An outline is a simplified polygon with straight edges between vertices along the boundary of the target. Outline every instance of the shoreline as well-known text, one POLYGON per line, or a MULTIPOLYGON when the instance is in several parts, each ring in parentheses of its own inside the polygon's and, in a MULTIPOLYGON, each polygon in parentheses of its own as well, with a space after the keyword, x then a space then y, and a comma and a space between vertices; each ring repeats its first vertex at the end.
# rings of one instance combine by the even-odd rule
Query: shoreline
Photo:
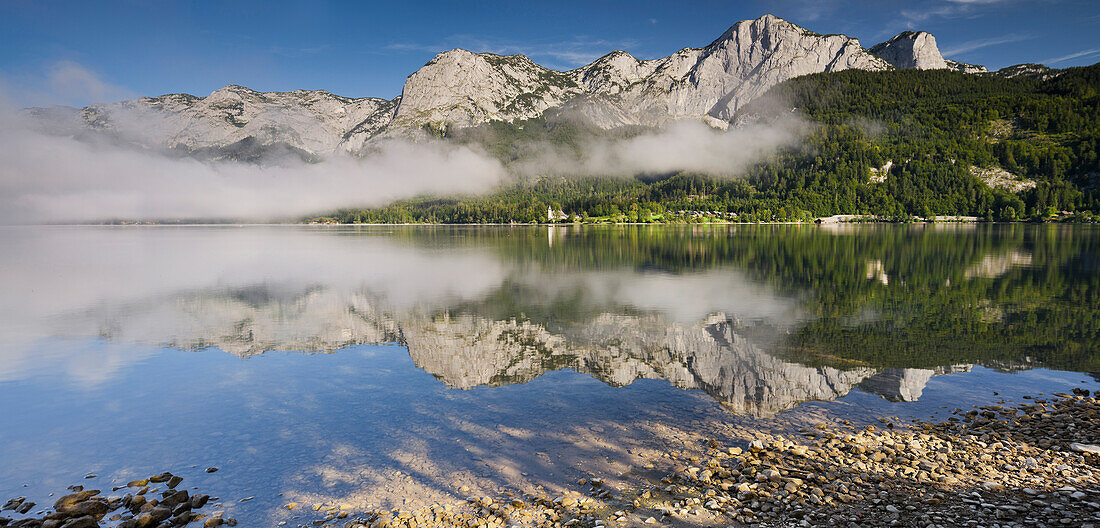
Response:
MULTIPOLYGON (((911 425, 883 418, 878 426, 855 426, 843 420, 743 431, 742 438, 700 438, 682 448, 651 454, 615 480, 611 475, 585 475, 567 490, 499 488, 496 493, 408 508, 364 509, 334 502, 310 503, 288 496, 279 526, 321 526, 329 528, 501 527, 796 526, 840 525, 877 526, 957 526, 971 524, 1010 526, 1100 526, 1100 446, 1095 445, 1100 427, 1100 401, 1084 389, 1075 389, 1072 394, 1024 397, 1028 402, 953 410, 948 419, 916 421, 911 425)), ((168 473, 115 487, 113 491, 131 488, 138 492, 108 498, 76 486, 50 510, 34 512, 33 499, 13 498, 0 515, 5 518, 28 505, 20 520, 0 521, 0 525, 46 528, 114 526, 135 527, 201 525, 208 528, 236 523, 223 516, 221 503, 200 512, 210 498, 192 489, 190 497, 173 490, 181 479, 168 473), (168 487, 155 500, 156 482, 168 482, 168 487)))
POLYGON ((1077 225, 1089 225, 1095 222, 1023 222, 979 221, 921 221, 905 222, 881 221, 836 222, 826 223, 795 221, 787 222, 649 222, 531 223, 432 223, 424 222, 402 223, 344 223, 304 222, 275 222, 265 223, 243 222, 175 223, 156 222, 142 223, 62 223, 40 224, 14 224, 0 225, 0 228, 43 227, 269 227, 292 226, 380 227, 393 226, 421 226, 440 227, 444 226, 509 227, 573 227, 596 226, 723 226, 746 225, 785 225, 830 226, 887 225, 1077 225))

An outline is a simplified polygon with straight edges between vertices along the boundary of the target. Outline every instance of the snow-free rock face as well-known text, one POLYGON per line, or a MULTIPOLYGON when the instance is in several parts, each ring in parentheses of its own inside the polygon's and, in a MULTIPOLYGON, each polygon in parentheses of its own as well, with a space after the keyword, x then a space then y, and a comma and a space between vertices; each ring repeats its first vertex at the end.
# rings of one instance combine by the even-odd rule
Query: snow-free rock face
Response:
MULTIPOLYGON (((77 116, 70 124, 82 125, 78 133, 99 133, 125 143, 147 148, 176 150, 185 154, 205 153, 214 158, 233 151, 233 147, 248 144, 263 147, 277 146, 306 155, 326 154, 338 151, 356 152, 368 138, 391 120, 397 102, 374 98, 349 98, 337 96, 325 91, 259 92, 231 84, 202 98, 187 94, 172 94, 155 97, 146 97, 117 103, 92 105, 71 113, 77 116)), ((62 109, 51 109, 51 123, 42 126, 55 129, 62 109)), ((32 109, 31 115, 42 116, 46 110, 32 109)))
POLYGON ((464 127, 495 120, 511 120, 537 117, 550 107, 559 106, 582 91, 570 76, 539 66, 523 55, 502 56, 456 49, 439 54, 430 62, 407 78, 395 119, 395 125, 413 127, 427 125, 464 127))
POLYGON ((539 117, 551 109, 574 112, 605 128, 627 125, 657 125, 677 119, 729 120, 736 109, 778 83, 800 75, 853 68, 879 70, 891 68, 887 62, 865 51, 856 39, 838 35, 823 36, 771 15, 738 23, 705 48, 685 48, 668 57, 642 61, 618 50, 574 71, 562 72, 546 69, 522 55, 504 56, 460 50, 445 51, 408 77, 401 96, 392 100, 372 98, 347 99, 323 91, 261 92, 230 85, 205 97, 177 94, 67 110, 32 109, 42 128, 53 132, 74 135, 97 133, 146 148, 161 148, 208 158, 251 158, 279 148, 306 158, 337 153, 362 154, 376 138, 417 136, 422 129, 444 135, 448 128, 473 126, 492 121, 513 121, 539 117))
POLYGON ((401 95, 393 100, 340 97, 324 91, 258 92, 238 86, 228 86, 205 97, 175 94, 76 109, 30 109, 44 131, 77 136, 98 134, 145 148, 167 149, 201 158, 259 160, 278 150, 307 159, 336 154, 363 155, 374 141, 391 137, 423 137, 423 131, 445 136, 449 129, 474 126, 493 121, 514 121, 541 117, 552 111, 565 116, 581 116, 599 127, 612 128, 627 125, 658 126, 674 120, 697 119, 725 128, 740 108, 782 81, 807 74, 854 69, 877 71, 894 68, 949 68, 970 73, 984 72, 983 67, 943 60, 933 36, 924 32, 905 32, 867 51, 856 39, 841 35, 820 35, 769 14, 756 19, 738 22, 706 47, 684 49, 664 58, 642 60, 616 50, 585 66, 564 73, 546 68, 521 55, 504 56, 456 49, 441 53, 407 78, 401 95))
POLYGON ((1051 68, 1041 64, 1031 63, 1025 63, 1006 67, 991 73, 993 75, 1009 79, 1020 77, 1036 79, 1042 81, 1048 80, 1061 74, 1062 70, 1051 68))
POLYGON ((705 48, 686 48, 668 57, 651 61, 637 61, 624 53, 606 60, 602 59, 571 73, 587 81, 586 88, 596 94, 617 97, 622 107, 633 109, 642 123, 657 124, 673 119, 709 116, 728 121, 740 106, 762 94, 776 84, 801 75, 849 69, 884 70, 890 68, 887 63, 865 51, 856 39, 840 35, 822 36, 774 16, 767 15, 757 19, 737 23, 705 48))
POLYGON ((949 67, 940 53, 934 36, 926 32, 920 31, 906 31, 899 34, 885 42, 875 45, 870 51, 885 60, 898 69, 945 69, 949 67))
POLYGON ((965 73, 973 74, 988 73, 988 69, 984 66, 965 63, 947 59, 944 60, 944 61, 948 69, 965 73))
POLYGON ((579 69, 564 73, 542 68, 523 56, 501 56, 454 50, 442 53, 407 79, 395 123, 407 126, 469 126, 493 120, 511 121, 537 117, 579 95, 590 97, 590 108, 599 108, 597 124, 609 127, 627 124, 658 125, 671 120, 709 116, 728 121, 737 108, 782 81, 805 74, 849 69, 884 70, 890 67, 885 61, 865 51, 856 39, 840 35, 822 36, 774 16, 769 15, 753 20, 739 22, 705 48, 685 48, 668 57, 643 61, 617 50, 579 69))

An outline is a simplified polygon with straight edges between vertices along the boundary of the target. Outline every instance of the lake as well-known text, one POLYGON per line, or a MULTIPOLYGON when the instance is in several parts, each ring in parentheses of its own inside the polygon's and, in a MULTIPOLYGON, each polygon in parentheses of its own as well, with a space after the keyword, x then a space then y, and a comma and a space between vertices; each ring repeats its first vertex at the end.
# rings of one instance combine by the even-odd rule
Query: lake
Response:
POLYGON ((506 489, 560 489, 586 474, 628 481, 649 458, 714 438, 740 439, 760 428, 792 429, 825 420, 876 423, 942 416, 950 409, 1100 385, 1100 230, 1095 225, 940 225, 444 226, 289 226, 11 227, 0 232, 0 501, 24 495, 46 505, 73 483, 104 489, 167 470, 220 499, 227 511, 250 527, 291 519, 284 503, 333 501, 354 507, 410 505, 506 489))

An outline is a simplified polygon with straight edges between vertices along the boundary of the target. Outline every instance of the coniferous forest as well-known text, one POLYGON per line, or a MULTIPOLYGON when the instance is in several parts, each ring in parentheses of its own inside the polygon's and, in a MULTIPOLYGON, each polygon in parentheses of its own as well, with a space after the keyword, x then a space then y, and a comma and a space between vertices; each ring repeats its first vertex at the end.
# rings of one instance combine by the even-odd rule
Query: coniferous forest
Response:
MULTIPOLYGON (((948 215, 972 216, 987 221, 1093 221, 1100 212, 1100 64, 1068 69, 1052 79, 966 74, 944 70, 846 71, 808 75, 782 83, 740 111, 734 122, 769 122, 793 111, 808 121, 808 132, 799 144, 785 148, 735 177, 717 177, 700 173, 641 174, 631 178, 559 175, 520 176, 489 194, 465 196, 426 196, 404 200, 379 208, 345 210, 309 220, 348 223, 482 223, 547 222, 549 209, 564 213, 557 221, 612 222, 806 221, 837 214, 873 215, 880 219, 902 221, 948 215), (1009 184, 983 181, 980 173, 1005 175, 1009 184)), ((482 148, 509 166, 522 162, 536 144, 549 144, 568 150, 595 138, 624 137, 645 133, 646 129, 626 127, 606 132, 577 119, 556 119, 552 113, 540 119, 512 123, 498 122, 450 133, 443 139, 482 148)))

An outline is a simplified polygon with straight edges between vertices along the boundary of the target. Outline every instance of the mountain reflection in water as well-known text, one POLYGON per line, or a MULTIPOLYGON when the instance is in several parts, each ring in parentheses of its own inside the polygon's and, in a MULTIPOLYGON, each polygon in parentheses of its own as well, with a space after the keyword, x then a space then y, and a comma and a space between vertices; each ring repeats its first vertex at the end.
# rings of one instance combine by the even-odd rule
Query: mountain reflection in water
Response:
POLYGON ((974 363, 1007 370, 1038 367, 1097 372, 1100 231, 1090 226, 917 226, 821 228, 815 226, 581 227, 208 227, 8 229, 0 233, 8 250, 0 259, 5 295, 0 306, 0 381, 21 379, 44 367, 79 372, 79 384, 109 382, 115 369, 142 358, 117 357, 74 368, 70 363, 88 360, 65 348, 91 338, 185 349, 217 348, 242 357, 273 351, 331 352, 357 344, 400 343, 417 365, 450 387, 462 389, 528 382, 546 372, 569 368, 619 387, 642 378, 663 379, 682 389, 701 389, 736 414, 767 415, 809 400, 833 400, 857 387, 893 401, 915 401, 932 375, 969 370, 974 363))

